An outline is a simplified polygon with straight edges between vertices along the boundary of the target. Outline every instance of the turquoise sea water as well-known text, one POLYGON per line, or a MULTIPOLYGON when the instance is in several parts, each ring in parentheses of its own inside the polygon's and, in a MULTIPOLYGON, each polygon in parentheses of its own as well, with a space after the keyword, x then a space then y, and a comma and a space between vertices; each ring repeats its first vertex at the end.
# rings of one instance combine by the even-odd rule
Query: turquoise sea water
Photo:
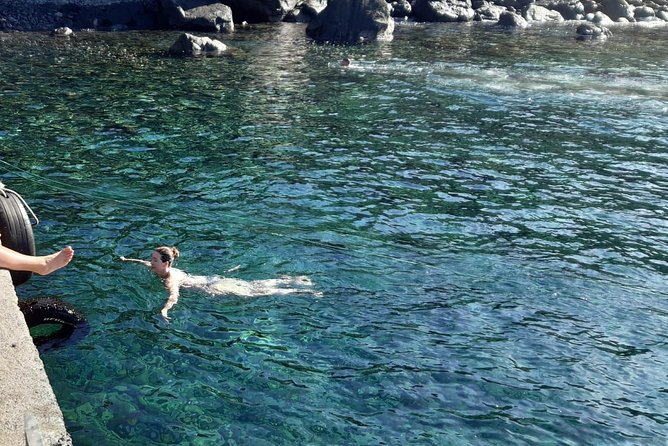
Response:
POLYGON ((668 427, 668 286, 666 282, 668 238, 668 28, 613 28, 614 37, 603 43, 575 42, 573 26, 535 27, 514 34, 483 26, 400 24, 391 43, 354 47, 313 45, 305 39, 303 25, 282 24, 243 30, 223 39, 233 50, 220 59, 173 59, 163 55, 177 33, 80 34, 75 40, 58 40, 42 34, 0 34, 0 180, 21 193, 43 221, 34 229, 39 252, 45 253, 72 243, 77 255, 69 267, 49 277, 36 277, 17 290, 21 297, 58 296, 82 309, 91 324, 91 333, 79 343, 45 352, 42 357, 75 445, 361 444, 482 445, 535 444, 665 444, 668 427), (177 265, 193 274, 214 275, 241 264, 230 276, 248 280, 307 274, 324 296, 292 295, 243 299, 184 292, 167 325, 158 315, 166 295, 159 281, 138 266, 117 262, 119 255, 147 258, 155 245, 177 245, 183 254, 177 265), (351 69, 340 69, 336 62, 346 55, 354 59, 351 69))

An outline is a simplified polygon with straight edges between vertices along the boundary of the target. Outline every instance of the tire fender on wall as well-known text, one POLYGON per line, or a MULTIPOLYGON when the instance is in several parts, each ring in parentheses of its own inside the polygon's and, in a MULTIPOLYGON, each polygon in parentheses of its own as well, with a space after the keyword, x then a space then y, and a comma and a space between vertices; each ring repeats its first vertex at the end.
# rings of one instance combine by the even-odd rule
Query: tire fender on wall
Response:
MULTIPOLYGON (((21 196, 12 190, 5 189, 3 184, 0 182, 0 243, 6 247, 26 255, 34 256, 36 253, 33 233, 31 224, 26 211, 27 206, 21 196)), ((33 274, 28 271, 10 271, 14 287, 26 282, 33 274)))
POLYGON ((60 329, 46 336, 39 336, 33 338, 34 343, 43 351, 63 345, 63 344, 73 342, 86 336, 89 331, 89 326, 83 315, 75 308, 63 300, 52 298, 40 298, 22 301, 19 301, 19 307, 23 314, 27 325, 30 328, 36 327, 43 324, 51 324, 60 325, 60 329))

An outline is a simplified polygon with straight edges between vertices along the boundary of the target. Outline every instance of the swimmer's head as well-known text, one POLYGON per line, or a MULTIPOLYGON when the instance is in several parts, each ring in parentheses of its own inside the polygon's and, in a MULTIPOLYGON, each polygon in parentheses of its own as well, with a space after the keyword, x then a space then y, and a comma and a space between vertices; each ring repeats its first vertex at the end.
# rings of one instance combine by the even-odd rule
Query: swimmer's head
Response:
POLYGON ((348 58, 343 58, 340 62, 340 66, 345 67, 346 67, 350 66, 351 62, 352 61, 348 58))
POLYGON ((151 270, 160 275, 166 274, 169 270, 173 261, 181 255, 176 247, 169 247, 163 246, 155 249, 152 254, 151 259, 151 270))

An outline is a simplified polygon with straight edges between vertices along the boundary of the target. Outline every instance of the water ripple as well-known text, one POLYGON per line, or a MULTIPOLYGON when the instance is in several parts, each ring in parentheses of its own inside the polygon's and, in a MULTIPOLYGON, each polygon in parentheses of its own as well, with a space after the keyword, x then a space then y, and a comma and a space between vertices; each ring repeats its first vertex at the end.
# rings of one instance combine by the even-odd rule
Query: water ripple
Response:
MULTIPOLYGON (((229 57, 187 60, 164 57, 175 33, 84 34, 64 43, 41 35, 17 34, 0 39, 3 73, 0 83, 0 165, 5 183, 22 192, 43 221, 35 230, 40 252, 73 243, 78 254, 71 266, 49 278, 49 290, 85 310, 93 330, 82 343, 47 353, 43 359, 76 444, 493 444, 652 444, 666 434, 666 309, 668 159, 666 75, 665 30, 629 28, 600 46, 582 46, 565 27, 532 27, 516 35, 475 25, 398 24, 394 43, 344 48, 309 44, 299 24, 262 25, 226 37, 234 51, 229 57), (179 266, 195 274, 218 274, 240 264, 232 276, 251 281, 286 274, 309 275, 324 297, 272 296, 251 299, 217 298, 184 290, 170 325, 157 314, 166 297, 162 284, 146 272, 115 261, 119 255, 145 257, 159 243, 180 246, 179 266), (345 56, 353 59, 351 69, 341 69, 335 61, 345 56)), ((22 296, 40 296, 46 283, 39 276, 21 288, 22 296)))

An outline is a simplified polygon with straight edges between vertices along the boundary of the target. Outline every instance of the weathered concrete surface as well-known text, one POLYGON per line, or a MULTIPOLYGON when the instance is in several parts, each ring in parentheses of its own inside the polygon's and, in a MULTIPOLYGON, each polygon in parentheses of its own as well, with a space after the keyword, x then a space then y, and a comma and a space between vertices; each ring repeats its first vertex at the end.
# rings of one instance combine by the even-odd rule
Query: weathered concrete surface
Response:
POLYGON ((45 445, 72 445, 71 439, 67 433, 62 415, 37 350, 33 343, 22 313, 18 307, 18 300, 8 271, 0 269, 0 444, 4 446, 45 445), (26 433, 26 425, 29 425, 30 444, 26 433))

